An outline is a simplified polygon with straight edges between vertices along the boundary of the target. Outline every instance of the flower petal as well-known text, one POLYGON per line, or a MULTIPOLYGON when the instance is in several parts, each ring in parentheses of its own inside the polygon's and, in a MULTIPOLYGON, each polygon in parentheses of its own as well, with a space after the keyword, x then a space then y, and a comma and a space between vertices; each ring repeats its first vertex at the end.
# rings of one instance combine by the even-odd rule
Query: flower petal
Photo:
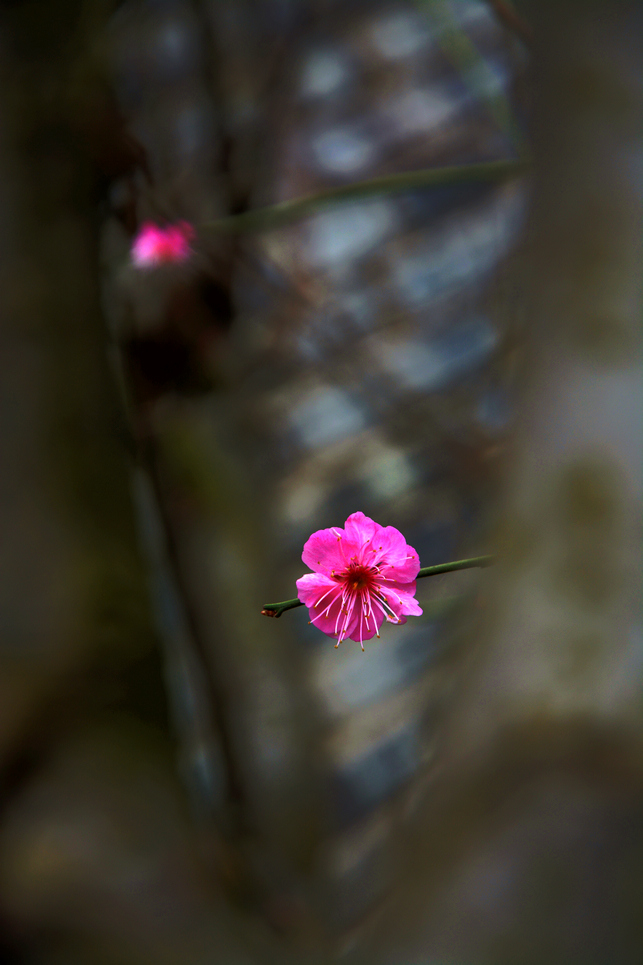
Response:
POLYGON ((131 255, 133 263, 139 268, 150 268, 174 262, 181 262, 187 260, 192 253, 189 242, 194 235, 194 229, 189 223, 182 221, 162 228, 149 221, 143 223, 132 244, 131 255))
POLYGON ((341 585, 323 574, 317 573, 308 573, 297 580, 296 583, 298 594, 298 599, 305 605, 309 607, 316 606, 322 597, 329 591, 338 587, 341 589, 341 585))
POLYGON ((350 558, 358 552, 359 546, 352 541, 346 540, 344 530, 338 528, 320 530, 312 534, 303 547, 302 560, 315 572, 325 574, 330 577, 332 573, 343 572, 350 562, 350 558))
POLYGON ((346 534, 349 539, 362 542, 360 561, 367 565, 385 567, 389 578, 404 582, 415 579, 420 567, 418 553, 408 545, 402 533, 393 526, 382 527, 361 512, 352 514, 346 521, 346 534))
POLYGON ((412 584, 398 584, 396 591, 401 601, 402 608, 401 612, 405 615, 410 615, 419 616, 423 614, 423 610, 414 596, 416 585, 414 581, 412 584))
POLYGON ((350 515, 347 519, 345 525, 345 530, 346 538, 360 547, 364 547, 367 543, 370 549, 379 532, 384 528, 361 512, 357 512, 350 515))
POLYGON ((414 549, 407 544, 403 535, 395 527, 389 526, 382 529, 379 535, 378 557, 377 562, 379 566, 387 565, 395 570, 401 582, 406 582, 415 578, 420 567, 418 555, 414 549))
POLYGON ((379 575, 378 579, 385 582, 397 582, 402 584, 414 582, 420 569, 419 558, 412 546, 405 545, 404 550, 404 555, 401 557, 388 557, 379 563, 379 575))
POLYGON ((319 573, 312 573, 305 575, 296 582, 299 600, 308 607, 311 622, 326 634, 335 635, 341 608, 344 585, 319 573))
POLYGON ((419 558, 413 547, 406 545, 403 557, 395 557, 384 560, 379 564, 381 575, 386 581, 391 580, 402 584, 407 583, 414 582, 420 569, 419 558))
MULTIPOLYGON (((386 609, 391 611, 400 623, 406 622, 405 615, 421 615, 423 611, 414 597, 416 586, 415 581, 408 583, 386 582, 378 581, 378 587, 386 603, 386 609)), ((388 613, 386 618, 391 622, 396 622, 388 613)))

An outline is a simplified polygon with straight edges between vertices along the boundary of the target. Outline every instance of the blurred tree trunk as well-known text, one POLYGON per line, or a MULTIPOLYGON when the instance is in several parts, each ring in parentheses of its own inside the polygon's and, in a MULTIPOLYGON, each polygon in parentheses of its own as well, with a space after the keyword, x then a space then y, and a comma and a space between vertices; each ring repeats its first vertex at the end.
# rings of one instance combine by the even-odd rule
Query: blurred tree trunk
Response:
POLYGON ((382 943, 398 933, 397 961, 442 960, 537 963, 639 961, 643 939, 640 913, 643 846, 643 791, 641 761, 641 408, 641 248, 640 115, 641 109, 640 6, 626 3, 533 4, 535 111, 533 134, 536 169, 527 247, 529 335, 517 438, 506 465, 506 499, 498 526, 499 565, 485 577, 483 613, 463 630, 468 641, 476 640, 457 699, 446 715, 443 745, 435 772, 413 819, 407 879, 377 935, 382 943))
POLYGON ((34 740, 53 741, 84 705, 83 684, 96 672, 108 672, 104 663, 145 659, 155 647, 144 569, 138 552, 121 422, 108 365, 96 270, 96 173, 69 123, 67 89, 69 65, 78 55, 78 7, 74 4, 9 4, 0 17, 4 53, 2 72, 2 198, 1 245, 3 292, 2 319, 3 449, 2 472, 2 657, 0 757, 9 763, 35 727, 34 740))

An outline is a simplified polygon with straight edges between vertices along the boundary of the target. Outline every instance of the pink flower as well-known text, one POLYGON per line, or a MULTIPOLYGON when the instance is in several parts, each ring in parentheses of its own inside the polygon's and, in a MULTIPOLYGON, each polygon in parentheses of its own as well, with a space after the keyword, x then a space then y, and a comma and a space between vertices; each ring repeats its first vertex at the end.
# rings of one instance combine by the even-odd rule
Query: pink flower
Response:
POLYGON ((416 577, 420 567, 418 556, 399 531, 391 526, 383 527, 358 511, 346 520, 345 529, 335 528, 320 530, 312 534, 304 546, 302 560, 314 571, 297 580, 298 597, 309 609, 311 622, 326 634, 337 637, 337 646, 347 637, 359 642, 364 650, 363 642, 376 636, 385 618, 391 623, 404 624, 408 615, 422 615, 422 610, 415 599, 416 577))
POLYGON ((145 222, 141 227, 132 244, 131 252, 132 260, 137 267, 145 268, 185 261, 193 253, 188 241, 194 236, 194 230, 190 224, 185 221, 181 221, 163 228, 151 222, 145 222))

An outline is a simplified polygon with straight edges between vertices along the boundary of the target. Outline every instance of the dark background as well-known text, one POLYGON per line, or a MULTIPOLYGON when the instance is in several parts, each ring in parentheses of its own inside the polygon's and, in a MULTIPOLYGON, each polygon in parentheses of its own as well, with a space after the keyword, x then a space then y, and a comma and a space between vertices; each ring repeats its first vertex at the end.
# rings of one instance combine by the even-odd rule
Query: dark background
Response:
POLYGON ((3 962, 42 965, 189 965, 335 961, 420 965, 444 963, 637 963, 641 960, 640 451, 640 10, 629 2, 527 3, 295 0, 34 0, 0 5, 1 555, 0 637, 0 921, 3 962), (424 565, 494 551, 498 566, 424 581, 417 593, 426 615, 360 649, 349 640, 338 651, 296 610, 273 622, 258 615, 263 603, 292 596, 304 539, 359 509, 402 530, 424 565), (255 231, 221 232, 216 219, 382 175, 528 156, 512 176, 377 193, 255 231), (194 222, 194 254, 187 264, 142 273, 129 264, 129 246, 141 222, 194 222))

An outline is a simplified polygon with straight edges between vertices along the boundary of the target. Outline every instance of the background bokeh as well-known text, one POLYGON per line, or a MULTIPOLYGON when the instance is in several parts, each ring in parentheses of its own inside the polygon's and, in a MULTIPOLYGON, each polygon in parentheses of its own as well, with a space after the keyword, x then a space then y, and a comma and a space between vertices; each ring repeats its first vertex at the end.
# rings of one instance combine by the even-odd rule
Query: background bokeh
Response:
POLYGON ((640 11, 634 2, 520 3, 451 0, 14 0, 0 5, 1 555, 0 624, 0 961, 37 965, 320 965, 334 961, 368 965, 639 964, 643 951, 643 792, 641 763, 640 500, 640 11), (425 565, 493 551, 498 565, 421 581, 417 594, 426 613, 366 644, 334 643, 309 625, 304 607, 273 621, 259 616, 264 603, 293 596, 305 539, 358 509, 402 531, 425 565), (187 263, 141 272, 129 263, 130 242, 143 221, 194 223, 194 253, 187 263), (407 173, 408 181, 283 217, 269 210, 259 225, 243 213, 380 177, 407 173), (485 163, 469 176, 420 187, 415 171, 485 163))

